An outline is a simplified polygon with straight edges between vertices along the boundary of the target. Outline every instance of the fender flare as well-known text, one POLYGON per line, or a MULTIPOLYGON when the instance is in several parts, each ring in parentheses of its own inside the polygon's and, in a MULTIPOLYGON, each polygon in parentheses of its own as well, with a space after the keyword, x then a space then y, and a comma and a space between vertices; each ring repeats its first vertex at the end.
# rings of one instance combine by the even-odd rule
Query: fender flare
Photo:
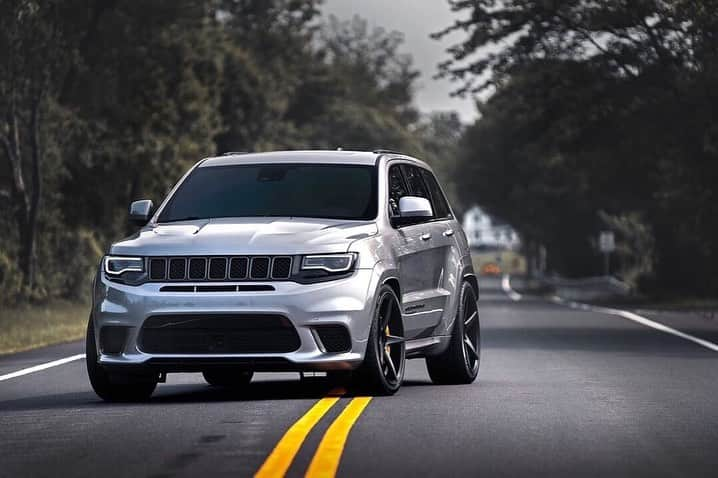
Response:
POLYGON ((471 286, 475 294, 477 301, 478 301, 480 295, 479 288, 478 279, 476 275, 471 266, 466 266, 462 272, 462 280, 468 282, 471 286))

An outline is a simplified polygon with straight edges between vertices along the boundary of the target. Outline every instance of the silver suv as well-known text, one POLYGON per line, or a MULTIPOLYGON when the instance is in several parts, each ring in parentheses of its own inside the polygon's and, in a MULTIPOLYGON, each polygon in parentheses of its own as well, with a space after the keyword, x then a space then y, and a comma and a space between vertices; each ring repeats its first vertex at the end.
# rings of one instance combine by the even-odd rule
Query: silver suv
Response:
POLYGON ((382 150, 372 152, 302 151, 227 155, 200 160, 179 182, 155 212, 151 201, 135 201, 130 208, 130 220, 142 226, 136 234, 112 245, 95 276, 92 309, 87 331, 86 351, 88 375, 96 394, 107 400, 146 400, 170 372, 201 372, 211 386, 236 387, 247 384, 255 371, 325 371, 329 376, 347 378, 377 394, 393 394, 401 386, 406 359, 425 357, 431 379, 437 383, 471 383, 478 373, 480 338, 477 304, 478 288, 466 239, 431 169, 423 162, 399 153, 382 150))

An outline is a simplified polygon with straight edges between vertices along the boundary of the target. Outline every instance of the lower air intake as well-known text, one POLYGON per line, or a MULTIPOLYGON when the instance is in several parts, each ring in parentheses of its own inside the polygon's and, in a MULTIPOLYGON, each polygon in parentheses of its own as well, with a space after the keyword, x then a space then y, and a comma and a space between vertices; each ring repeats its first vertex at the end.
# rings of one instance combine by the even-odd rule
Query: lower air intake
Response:
POLYGON ((159 315, 149 317, 144 323, 140 332, 139 347, 143 352, 153 354, 241 354, 286 353, 296 351, 300 345, 299 336, 290 321, 285 316, 269 314, 193 314, 189 315, 159 315))
POLYGON ((315 329, 325 350, 332 353, 346 352, 351 350, 351 340, 347 329, 342 325, 328 325, 316 326, 315 329))
POLYGON ((124 326, 105 326, 100 329, 100 349, 101 353, 106 354, 113 355, 122 353, 126 342, 129 328, 124 326))

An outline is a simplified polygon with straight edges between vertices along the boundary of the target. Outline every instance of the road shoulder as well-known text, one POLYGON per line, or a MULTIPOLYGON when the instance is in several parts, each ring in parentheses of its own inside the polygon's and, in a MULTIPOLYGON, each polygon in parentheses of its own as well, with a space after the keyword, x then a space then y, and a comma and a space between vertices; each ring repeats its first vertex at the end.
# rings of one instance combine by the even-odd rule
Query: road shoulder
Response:
POLYGON ((17 371, 49 362, 84 353, 84 341, 75 341, 67 343, 53 345, 16 353, 7 355, 0 356, 0 375, 12 373, 17 371))
POLYGON ((541 298, 576 309, 601 313, 622 317, 652 328, 686 339, 711 350, 718 351, 718 318, 713 314, 707 314, 694 310, 672 310, 648 309, 637 307, 627 307, 625 302, 618 301, 614 304, 609 301, 593 302, 584 302, 572 301, 546 291, 540 287, 532 287, 524 281, 521 286, 514 288, 515 280, 507 275, 502 278, 502 289, 513 301, 519 301, 525 296, 536 298, 541 298))

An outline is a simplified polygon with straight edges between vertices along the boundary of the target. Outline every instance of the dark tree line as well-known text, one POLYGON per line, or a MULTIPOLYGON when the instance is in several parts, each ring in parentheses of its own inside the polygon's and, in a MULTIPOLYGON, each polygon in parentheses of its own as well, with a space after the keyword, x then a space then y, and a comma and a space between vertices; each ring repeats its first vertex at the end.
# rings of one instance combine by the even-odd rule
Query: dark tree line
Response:
POLYGON ((521 229, 530 253, 539 243, 546 246, 551 269, 573 276, 600 272, 600 263, 595 244, 598 231, 611 228, 618 234, 618 271, 647 290, 712 295, 718 294, 715 270, 718 265, 718 118, 718 2, 682 0, 535 1, 451 0, 450 5, 464 18, 437 35, 458 31, 466 31, 466 39, 451 49, 451 58, 441 65, 441 74, 457 80, 459 94, 488 90, 495 93, 479 107, 482 117, 463 135, 458 167, 464 172, 457 179, 468 200, 480 202, 521 229))
POLYGON ((402 36, 368 25, 363 19, 321 21, 318 14, 319 0, 42 0, 0 0, 0 231, 0 300, 18 300, 84 296, 94 267, 109 241, 128 232, 126 208, 129 201, 147 196, 158 201, 184 170, 200 158, 220 152, 299 148, 395 148, 438 157, 428 136, 450 117, 421 118, 411 104, 417 76, 410 58, 401 53, 402 36))

